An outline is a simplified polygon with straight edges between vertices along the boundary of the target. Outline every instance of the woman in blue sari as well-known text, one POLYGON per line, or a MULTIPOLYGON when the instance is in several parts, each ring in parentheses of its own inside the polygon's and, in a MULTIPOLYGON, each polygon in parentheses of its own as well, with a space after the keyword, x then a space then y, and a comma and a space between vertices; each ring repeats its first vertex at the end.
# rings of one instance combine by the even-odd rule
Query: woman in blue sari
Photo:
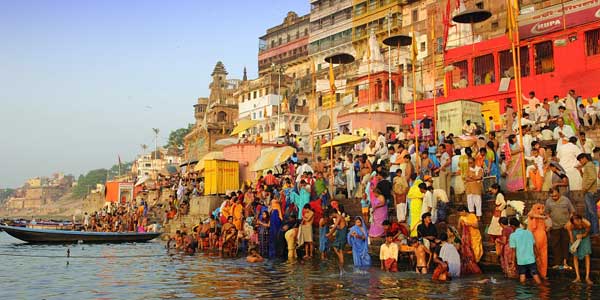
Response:
POLYGON ((269 247, 268 250, 269 258, 274 258, 277 254, 277 239, 279 238, 280 232, 282 225, 282 216, 281 207, 278 200, 273 199, 271 204, 270 221, 268 243, 269 247))
POLYGON ((437 153, 438 147, 436 147, 434 142, 433 140, 429 140, 428 145, 428 156, 434 164, 436 168, 439 168, 440 167, 440 163, 438 157, 437 158, 437 153))
POLYGON ((293 192, 295 191, 290 192, 289 203, 293 203, 298 209, 298 220, 302 220, 302 208, 307 204, 310 202, 310 193, 305 187, 305 183, 303 179, 299 187, 299 193, 293 192))
POLYGON ((258 229, 259 247, 259 254, 264 257, 269 257, 269 244, 270 238, 269 236, 270 218, 268 211, 261 211, 260 217, 257 221, 258 229))
POLYGON ((369 267, 371 264, 371 259, 368 250, 368 233, 366 225, 361 217, 356 217, 354 226, 350 228, 349 234, 347 235, 347 239, 352 248, 353 260, 355 267, 369 267))

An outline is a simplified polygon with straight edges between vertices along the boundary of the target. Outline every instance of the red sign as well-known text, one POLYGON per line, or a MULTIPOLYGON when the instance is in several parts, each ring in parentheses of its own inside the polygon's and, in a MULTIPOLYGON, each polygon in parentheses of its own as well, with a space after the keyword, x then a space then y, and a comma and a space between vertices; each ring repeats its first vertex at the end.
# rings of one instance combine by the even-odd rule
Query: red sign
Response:
POLYGON ((576 0, 560 5, 556 5, 528 14, 520 15, 518 19, 519 23, 519 34, 521 39, 525 39, 568 28, 600 20, 600 0, 576 0))

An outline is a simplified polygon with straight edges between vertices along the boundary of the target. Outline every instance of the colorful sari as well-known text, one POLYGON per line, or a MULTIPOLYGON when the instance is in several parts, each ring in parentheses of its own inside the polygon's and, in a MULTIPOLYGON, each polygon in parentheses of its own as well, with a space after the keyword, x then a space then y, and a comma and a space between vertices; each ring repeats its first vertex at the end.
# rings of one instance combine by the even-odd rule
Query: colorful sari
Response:
POLYGON ((519 191, 524 189, 524 176, 522 166, 522 157, 523 153, 519 153, 516 155, 511 155, 511 151, 516 151, 520 149, 519 145, 517 144, 510 145, 506 142, 504 149, 506 157, 507 165, 507 173, 506 182, 507 190, 511 192, 519 191))
POLYGON ((268 238, 268 257, 271 258, 275 257, 277 253, 277 247, 276 245, 282 225, 282 220, 280 217, 280 213, 278 209, 273 209, 270 216, 270 224, 268 238))
MULTIPOLYGON (((264 257, 269 257, 269 227, 263 225, 259 225, 258 231, 259 247, 259 254, 264 257)), ((267 220, 262 220, 263 223, 267 220)))
POLYGON ((437 147, 435 146, 430 146, 428 149, 428 156, 431 160, 437 169, 438 168, 440 167, 440 163, 436 155, 437 153, 437 147))
POLYGON ((490 167, 490 171, 489 176, 493 176, 496 177, 496 183, 499 183, 501 174, 500 171, 498 160, 498 158, 496 154, 493 150, 487 149, 486 152, 485 159, 485 163, 486 167, 490 167))
POLYGON ((546 232, 546 227, 545 220, 534 216, 540 216, 544 214, 545 208, 543 204, 538 203, 533 205, 529 213, 528 220, 528 228, 532 233, 534 237, 535 242, 534 247, 534 251, 536 259, 536 263, 537 267, 539 273, 542 278, 546 278, 547 274, 548 262, 548 244, 546 232))
POLYGON ((479 235, 479 253, 474 252, 474 247, 478 241, 473 241, 472 230, 473 228, 469 226, 462 226, 462 235, 460 248, 461 258, 461 275, 479 274, 483 273, 477 264, 478 259, 477 256, 482 254, 481 247, 481 238, 479 235))
POLYGON ((358 227, 355 225, 351 227, 347 236, 347 240, 352 248, 353 262, 356 267, 367 267, 371 265, 371 259, 368 250, 368 233, 366 225, 361 217, 356 217, 361 220, 362 226, 358 227), (353 233, 359 236, 354 238, 353 233))
POLYGON ((417 237, 417 231, 416 229, 421 220, 421 214, 423 199, 423 194, 418 187, 419 184, 423 182, 421 179, 416 179, 415 181, 408 191, 407 198, 409 198, 409 212, 410 236, 413 237, 417 237))
POLYGON ((382 223, 387 219, 387 205, 382 205, 384 206, 377 207, 378 205, 385 204, 385 199, 382 204, 381 200, 376 196, 371 202, 372 210, 372 222, 369 229, 368 233, 370 237, 380 237, 384 235, 384 231, 382 223))
POLYGON ((515 250, 509 246, 509 238, 513 231, 511 227, 507 226, 502 229, 502 235, 499 241, 501 245, 499 254, 500 258, 501 267, 504 273, 507 278, 517 278, 518 276, 516 263, 516 259, 515 250))

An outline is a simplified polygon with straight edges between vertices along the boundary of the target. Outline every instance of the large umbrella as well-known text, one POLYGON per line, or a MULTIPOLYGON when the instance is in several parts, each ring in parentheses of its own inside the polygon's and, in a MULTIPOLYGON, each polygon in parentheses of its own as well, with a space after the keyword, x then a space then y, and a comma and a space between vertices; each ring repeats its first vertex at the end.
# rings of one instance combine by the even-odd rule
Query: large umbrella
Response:
POLYGON ((196 171, 200 171, 204 169, 204 164, 206 160, 215 160, 224 159, 223 152, 219 151, 213 151, 215 152, 210 152, 205 155, 199 160, 194 169, 196 171))
POLYGON ((233 136, 243 132, 259 123, 258 121, 246 119, 242 119, 244 120, 240 120, 237 125, 233 130, 231 134, 231 136, 233 136))
POLYGON ((333 143, 333 147, 337 146, 357 143, 362 141, 362 137, 351 135, 345 134, 343 135, 335 136, 333 140, 322 145, 321 146, 322 148, 331 147, 333 143))
POLYGON ((252 166, 251 171, 259 171, 273 168, 280 165, 284 163, 295 153, 295 148, 288 146, 283 147, 275 148, 271 151, 267 152, 263 155, 262 155, 256 160, 252 166))

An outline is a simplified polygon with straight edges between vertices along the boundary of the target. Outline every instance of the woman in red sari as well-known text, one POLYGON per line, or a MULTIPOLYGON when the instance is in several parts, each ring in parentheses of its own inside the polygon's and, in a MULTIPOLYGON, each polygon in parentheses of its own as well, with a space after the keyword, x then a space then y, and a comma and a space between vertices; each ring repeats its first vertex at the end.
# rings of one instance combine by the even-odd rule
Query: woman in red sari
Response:
POLYGON ((496 244, 498 245, 497 249, 501 249, 498 254, 500 258, 501 267, 504 273, 507 278, 517 278, 518 276, 516 265, 516 258, 514 249, 509 247, 509 237, 513 232, 513 228, 509 224, 507 217, 502 217, 499 219, 499 223, 502 228, 502 233, 500 237, 495 240, 496 244))

